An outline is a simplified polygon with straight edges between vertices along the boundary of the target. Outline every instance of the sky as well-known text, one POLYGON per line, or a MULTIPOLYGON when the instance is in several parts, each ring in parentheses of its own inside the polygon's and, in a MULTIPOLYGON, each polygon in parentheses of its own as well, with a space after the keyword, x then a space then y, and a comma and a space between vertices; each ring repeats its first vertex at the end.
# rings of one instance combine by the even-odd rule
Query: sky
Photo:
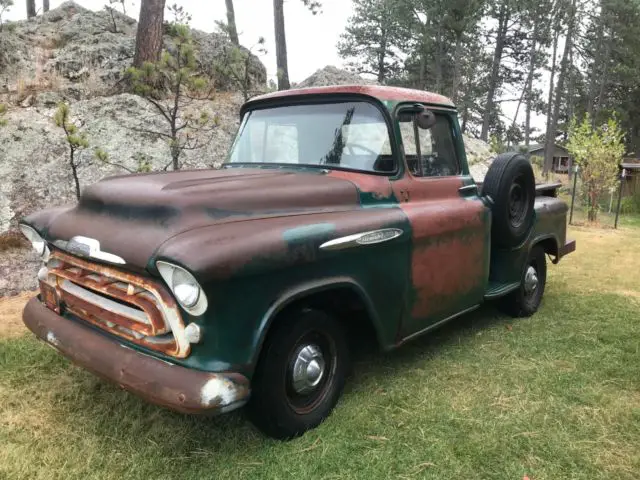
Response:
MULTIPOLYGON (((337 53, 337 44, 353 11, 352 0, 322 0, 322 12, 314 16, 299 0, 285 0, 284 5, 288 55, 289 75, 292 82, 301 82, 317 70, 329 65, 343 67, 344 63, 337 53)), ((260 37, 265 37, 267 54, 260 59, 265 64, 269 78, 275 80, 277 71, 276 65, 273 18, 273 0, 234 0, 237 26, 241 44, 249 48, 257 43, 260 37)), ((192 15, 191 27, 208 32, 215 30, 215 21, 226 21, 226 9, 224 0, 167 0, 167 5, 171 5, 176 1, 192 15)), ((18 0, 5 18, 11 20, 26 18, 26 9, 24 0, 18 0)), ((509 126, 515 113, 517 102, 502 103, 504 121, 509 126)), ((101 9, 110 0, 76 0, 80 5, 93 10, 101 9)), ((127 15, 137 18, 139 13, 139 0, 126 0, 127 15)), ((533 118, 532 125, 540 130, 544 127, 544 116, 537 115, 533 118)), ((507 98, 518 98, 521 92, 505 92, 503 96, 507 98)), ((51 0, 51 8, 57 8, 64 0, 51 0)), ((37 8, 41 8, 41 0, 36 0, 37 8)), ((519 120, 524 121, 522 110, 519 120)))
MULTIPOLYGON (((322 12, 314 16, 303 4, 301 0, 285 0, 285 19, 290 81, 299 82, 305 79, 317 70, 327 65, 342 66, 344 62, 338 57, 336 45, 352 11, 352 0, 322 0, 322 12)), ((234 0, 236 19, 241 44, 248 47, 255 45, 260 37, 264 37, 266 41, 267 55, 260 59, 266 65, 269 78, 276 79, 276 67, 273 16, 273 2, 269 0, 234 0)), ((226 9, 224 0, 167 0, 167 6, 176 1, 194 16, 190 26, 208 32, 215 30, 215 21, 226 21, 226 9)), ((26 9, 24 0, 18 0, 7 16, 8 20, 26 19, 26 9)), ((75 0, 79 5, 95 10, 103 8, 109 0, 75 0)), ((127 15, 137 18, 139 13, 139 1, 126 0, 127 15)), ((55 8, 61 4, 63 0, 51 0, 51 9, 55 8)), ((36 0, 37 8, 41 8, 41 0, 36 0)))

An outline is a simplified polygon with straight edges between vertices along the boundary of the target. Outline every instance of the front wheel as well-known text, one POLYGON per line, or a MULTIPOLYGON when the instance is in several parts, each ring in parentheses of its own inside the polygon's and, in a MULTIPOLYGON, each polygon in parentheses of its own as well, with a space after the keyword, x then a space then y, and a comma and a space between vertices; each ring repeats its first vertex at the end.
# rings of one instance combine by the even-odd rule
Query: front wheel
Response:
POLYGON ((502 299, 501 304, 504 311, 514 317, 529 317, 537 312, 541 303, 544 293, 546 284, 547 268, 545 252, 541 246, 535 246, 530 253, 522 274, 520 287, 509 295, 502 299))
POLYGON ((252 382, 252 395, 248 407, 250 417, 254 424, 267 435, 280 439, 294 438, 319 425, 332 411, 342 393, 348 368, 348 349, 343 329, 332 317, 320 311, 308 309, 290 311, 276 324, 266 339, 252 382))

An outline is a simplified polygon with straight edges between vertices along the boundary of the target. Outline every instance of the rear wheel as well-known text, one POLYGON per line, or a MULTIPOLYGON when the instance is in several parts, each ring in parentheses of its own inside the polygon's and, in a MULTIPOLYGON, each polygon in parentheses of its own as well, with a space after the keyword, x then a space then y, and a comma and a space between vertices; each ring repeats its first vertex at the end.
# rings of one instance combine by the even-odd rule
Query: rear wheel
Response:
POLYGON ((267 337, 252 383, 252 394, 249 406, 249 415, 255 425, 267 435, 281 439, 293 438, 319 425, 332 411, 342 393, 348 368, 348 348, 342 328, 333 318, 323 312, 309 309, 291 311, 276 324, 267 337))
POLYGON ((540 246, 536 246, 532 250, 523 271, 521 279, 521 284, 519 288, 501 300, 501 305, 504 311, 514 317, 529 317, 536 313, 541 303, 545 291, 547 270, 545 250, 540 246))

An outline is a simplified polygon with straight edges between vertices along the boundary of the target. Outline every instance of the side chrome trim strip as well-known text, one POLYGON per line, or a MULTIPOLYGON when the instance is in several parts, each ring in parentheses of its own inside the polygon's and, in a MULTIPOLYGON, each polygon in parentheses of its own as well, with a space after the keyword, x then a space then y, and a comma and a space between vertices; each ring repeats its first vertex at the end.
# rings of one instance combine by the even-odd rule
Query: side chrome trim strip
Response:
POLYGON ((326 242, 320 246, 321 250, 331 251, 336 250, 341 250, 354 247, 372 245, 383 243, 396 239, 403 235, 404 232, 399 229, 391 228, 359 233, 339 238, 326 242))

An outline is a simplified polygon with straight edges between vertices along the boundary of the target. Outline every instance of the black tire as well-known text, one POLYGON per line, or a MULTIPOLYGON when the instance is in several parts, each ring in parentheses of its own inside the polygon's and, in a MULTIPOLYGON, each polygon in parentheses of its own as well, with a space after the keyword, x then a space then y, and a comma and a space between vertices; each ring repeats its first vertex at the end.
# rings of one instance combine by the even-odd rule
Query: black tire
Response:
POLYGON ((299 436, 323 422, 329 415, 335 406, 342 392, 349 366, 348 348, 342 327, 336 320, 321 311, 308 309, 300 309, 286 313, 284 317, 279 319, 266 339, 252 382, 252 393, 248 408, 250 419, 266 435, 279 439, 289 439, 299 436), (294 383, 293 367, 305 346, 312 347, 314 352, 321 351, 321 358, 324 362, 324 370, 317 385, 304 385, 312 391, 301 393, 294 383))
POLYGON ((531 164, 522 154, 514 153, 500 154, 492 164, 486 176, 483 186, 483 195, 489 196, 493 200, 492 211, 493 215, 492 230, 492 242, 499 247, 510 248, 516 247, 524 242, 533 224, 535 197, 535 178, 531 164))
POLYGON ((544 249, 540 246, 536 246, 532 250, 524 267, 521 279, 521 284, 519 288, 501 300, 501 308, 508 314, 516 318, 529 317, 537 312, 541 303, 544 293, 546 285, 547 269, 546 257, 544 249), (537 280, 535 289, 531 290, 531 284, 527 285, 528 277, 531 273, 533 267, 537 280))

